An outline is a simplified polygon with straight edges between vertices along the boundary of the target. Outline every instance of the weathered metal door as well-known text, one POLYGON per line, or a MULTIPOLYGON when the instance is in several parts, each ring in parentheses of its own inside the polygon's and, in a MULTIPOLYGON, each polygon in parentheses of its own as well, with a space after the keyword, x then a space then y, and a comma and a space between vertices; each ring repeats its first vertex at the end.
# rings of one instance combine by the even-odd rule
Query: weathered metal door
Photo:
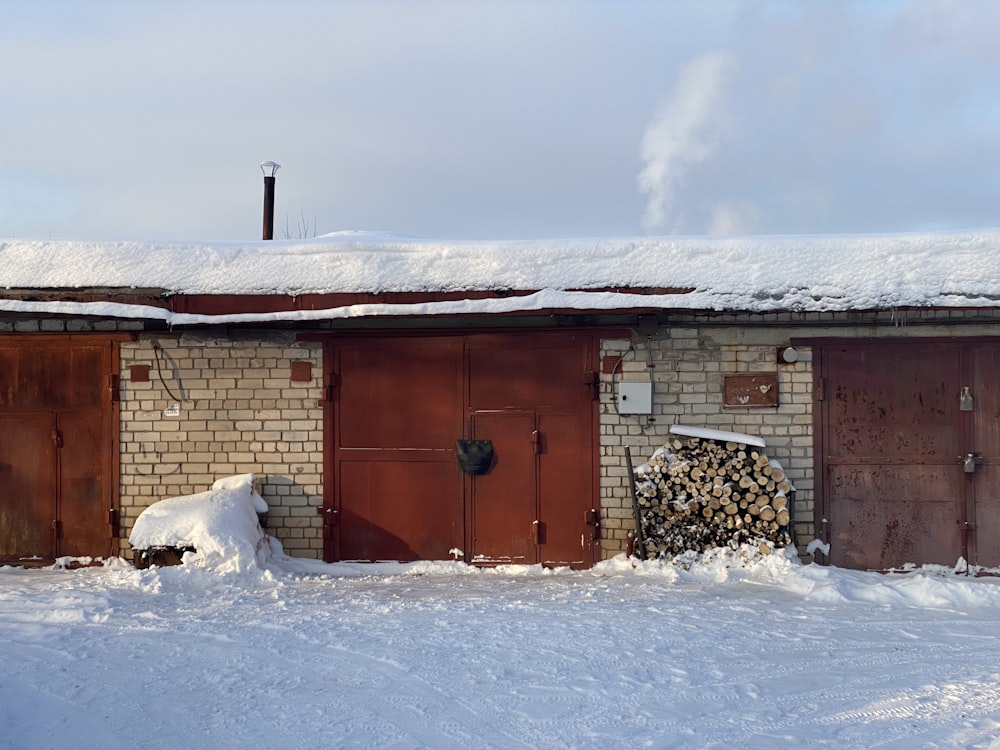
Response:
POLYGON ((1000 344, 983 342, 859 342, 822 346, 824 503, 816 520, 827 523, 832 564, 855 568, 880 569, 897 568, 908 563, 954 565, 959 558, 981 567, 1000 567, 1000 344))
POLYGON ((960 349, 955 346, 881 343, 834 346, 823 349, 826 489, 832 564, 865 569, 886 569, 914 562, 952 564, 964 553, 960 524, 965 514, 962 470, 956 459, 963 443, 956 387, 961 373, 960 349))
POLYGON ((961 525, 970 545, 966 557, 972 565, 993 568, 1000 567, 1000 343, 976 345, 969 347, 967 377, 960 383, 961 389, 957 396, 960 404, 964 403, 963 417, 970 425, 966 430, 971 436, 962 453, 963 475, 967 484, 969 501, 968 520, 961 525))
POLYGON ((56 429, 54 413, 0 413, 0 549, 4 562, 42 561, 56 558, 57 552, 53 525, 57 517, 56 498, 57 468, 54 437, 56 429))
MULTIPOLYGON (((561 412, 555 410, 539 412, 540 447, 539 496, 544 499, 540 514, 543 530, 542 562, 551 565, 591 566, 599 558, 600 523, 598 505, 594 500, 596 479, 593 464, 587 461, 581 461, 581 455, 592 451, 593 434, 592 421, 587 409, 579 407, 561 412)), ((590 393, 590 388, 585 386, 584 393, 590 393)))
POLYGON ((461 336, 345 339, 332 342, 326 351, 332 394, 327 416, 333 432, 327 468, 334 490, 323 507, 326 559, 442 559, 458 548, 466 560, 587 566, 596 560, 594 413, 593 389, 585 374, 594 356, 591 339, 576 336, 526 333, 518 336, 491 334, 461 336), (495 459, 486 475, 464 474, 458 466, 454 444, 463 439, 492 440, 495 459))
POLYGON ((113 342, 83 337, 14 336, 0 339, 0 559, 9 562, 47 561, 59 556, 107 556, 116 552, 116 515, 112 452, 115 448, 113 372, 116 348, 113 342))
POLYGON ((539 546, 543 539, 539 516, 536 465, 539 435, 534 412, 517 410, 475 412, 472 416, 473 440, 490 440, 494 451, 494 463, 488 472, 471 478, 472 553, 471 562, 533 564, 539 562, 539 546))
POLYGON ((333 476, 336 488, 336 501, 323 508, 327 558, 341 560, 392 560, 443 559, 463 539, 462 479, 455 465, 455 441, 462 431, 461 342, 450 338, 436 339, 360 339, 339 342, 331 354, 335 384, 333 476))
POLYGON ((472 413, 473 439, 492 441, 497 459, 490 473, 471 477, 472 542, 473 561, 480 563, 542 563, 555 566, 579 566, 592 564, 599 533, 596 507, 588 502, 592 492, 592 465, 580 459, 590 448, 584 443, 590 436, 590 421, 585 413, 557 413, 510 409, 495 411, 476 411, 472 413))
POLYGON ((598 531, 595 518, 593 452, 593 380, 588 376, 589 352, 586 339, 565 335, 528 337, 496 336, 474 338, 467 343, 470 412, 475 439, 493 439, 493 434, 501 435, 505 449, 498 448, 497 474, 472 477, 473 559, 480 562, 522 562, 555 565, 590 566, 595 560, 598 531), (503 509, 504 521, 479 522, 484 513, 493 518, 498 507, 503 509), (501 462, 505 451, 517 455, 504 471, 501 462), (526 551, 521 545, 526 538, 530 542, 526 551))
MULTIPOLYGON (((117 480, 108 469, 110 447, 108 416, 101 406, 58 412, 57 445, 59 457, 59 502, 58 547, 60 556, 107 556, 112 553, 109 547, 116 532, 116 514, 113 509, 111 484, 117 480)), ((101 389, 101 399, 109 399, 107 387, 101 389)))

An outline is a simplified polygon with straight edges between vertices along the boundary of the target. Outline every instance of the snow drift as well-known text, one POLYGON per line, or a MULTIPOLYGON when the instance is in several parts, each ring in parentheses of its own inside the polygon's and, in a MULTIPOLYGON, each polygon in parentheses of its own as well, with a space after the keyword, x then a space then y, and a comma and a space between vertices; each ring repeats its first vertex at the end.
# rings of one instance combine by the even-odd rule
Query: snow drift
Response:
POLYGON ((258 567, 268 560, 270 553, 270 540, 261 528, 258 514, 267 513, 268 505, 254 488, 255 474, 245 474, 217 480, 207 492, 161 500, 148 507, 138 517, 129 538, 130 545, 136 550, 151 550, 169 548, 195 550, 184 555, 184 562, 220 572, 236 572, 258 567))

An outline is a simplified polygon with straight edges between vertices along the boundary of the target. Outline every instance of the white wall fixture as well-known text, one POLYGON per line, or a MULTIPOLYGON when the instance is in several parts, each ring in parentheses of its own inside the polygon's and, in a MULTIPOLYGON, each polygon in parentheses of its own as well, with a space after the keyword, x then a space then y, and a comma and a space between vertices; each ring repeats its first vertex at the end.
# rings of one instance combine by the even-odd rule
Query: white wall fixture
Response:
POLYGON ((618 382, 617 409, 619 414, 641 414, 648 415, 652 413, 652 404, 653 384, 649 381, 642 381, 638 382, 618 382))

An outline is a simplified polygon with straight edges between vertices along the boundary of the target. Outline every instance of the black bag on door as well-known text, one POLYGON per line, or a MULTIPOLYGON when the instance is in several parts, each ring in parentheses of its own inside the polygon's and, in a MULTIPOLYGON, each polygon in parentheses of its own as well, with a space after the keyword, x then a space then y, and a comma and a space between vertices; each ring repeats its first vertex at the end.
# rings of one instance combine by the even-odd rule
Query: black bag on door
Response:
POLYGON ((459 466, 464 472, 476 475, 486 474, 492 466, 494 455, 493 441, 485 440, 456 440, 456 456, 459 466))

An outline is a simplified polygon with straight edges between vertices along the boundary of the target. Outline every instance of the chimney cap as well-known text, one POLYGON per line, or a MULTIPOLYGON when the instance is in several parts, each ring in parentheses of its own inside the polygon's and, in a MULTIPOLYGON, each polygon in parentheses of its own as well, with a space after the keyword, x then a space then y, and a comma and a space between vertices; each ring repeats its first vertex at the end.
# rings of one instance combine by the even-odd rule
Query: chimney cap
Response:
POLYGON ((260 163, 260 167, 265 177, 269 176, 274 177, 276 172, 282 166, 279 164, 271 160, 260 163))

